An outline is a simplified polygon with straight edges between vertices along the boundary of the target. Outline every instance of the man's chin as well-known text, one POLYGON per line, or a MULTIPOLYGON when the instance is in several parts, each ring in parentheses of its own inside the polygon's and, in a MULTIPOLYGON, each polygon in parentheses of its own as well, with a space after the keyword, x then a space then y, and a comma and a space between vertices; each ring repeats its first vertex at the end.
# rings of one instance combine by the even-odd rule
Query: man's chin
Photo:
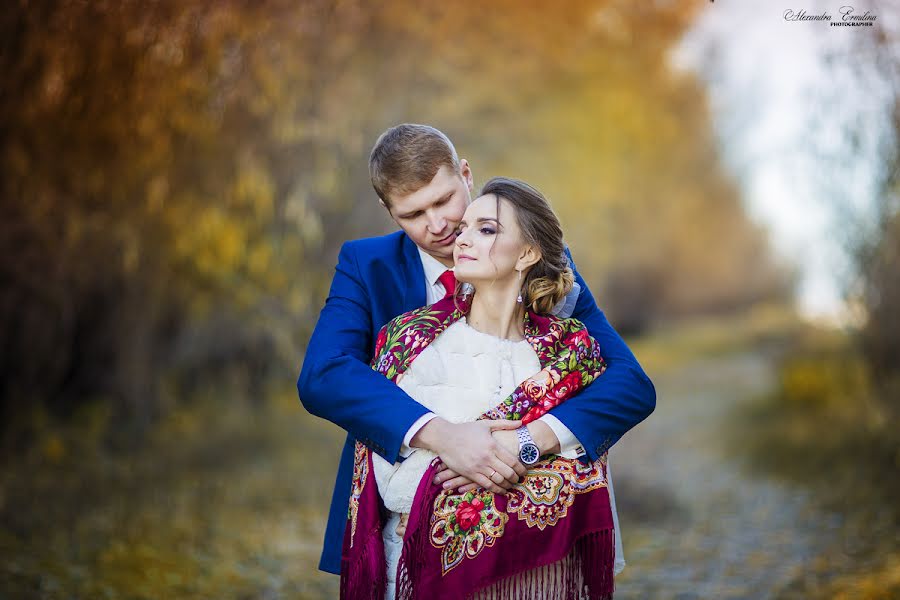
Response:
POLYGON ((426 250, 427 253, 439 261, 444 262, 448 261, 452 263, 454 259, 453 254, 452 245, 450 248, 444 247, 431 247, 426 250))

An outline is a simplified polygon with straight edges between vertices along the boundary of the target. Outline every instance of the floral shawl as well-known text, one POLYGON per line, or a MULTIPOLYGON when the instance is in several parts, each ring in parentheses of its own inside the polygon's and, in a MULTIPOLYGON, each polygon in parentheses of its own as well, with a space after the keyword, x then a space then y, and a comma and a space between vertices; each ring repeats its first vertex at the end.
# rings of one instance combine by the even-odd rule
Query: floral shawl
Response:
MULTIPOLYGON (((590 464, 551 455, 532 466, 524 479, 504 496, 479 488, 463 495, 432 483, 441 461, 436 458, 421 480, 413 501, 398 569, 396 599, 466 598, 483 589, 481 597, 507 599, 526 597, 611 599, 613 588, 614 531, 606 480, 606 454, 590 464), (538 568, 555 563, 553 570, 538 568)), ((478 418, 533 421, 593 381, 606 369, 598 346, 578 320, 543 316, 528 312, 525 318, 525 336, 536 352, 543 370, 521 383, 510 396, 478 418)), ((342 557, 341 598, 384 600, 387 572, 381 531, 387 516, 376 485, 370 450, 360 443, 356 443, 353 479, 342 557)), ((418 355, 445 330, 469 311, 466 300, 452 297, 397 317, 379 332, 372 367, 396 383, 418 355)))

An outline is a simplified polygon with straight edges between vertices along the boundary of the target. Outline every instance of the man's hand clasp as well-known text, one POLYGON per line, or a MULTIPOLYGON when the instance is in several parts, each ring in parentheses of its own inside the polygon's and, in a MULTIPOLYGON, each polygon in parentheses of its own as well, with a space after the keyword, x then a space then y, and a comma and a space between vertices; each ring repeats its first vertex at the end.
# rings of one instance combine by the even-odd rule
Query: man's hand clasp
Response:
POLYGON ((521 426, 521 421, 495 420, 482 420, 474 422, 448 425, 438 444, 437 452, 443 463, 443 469, 435 476, 434 483, 449 489, 458 488, 460 494, 481 487, 496 493, 504 494, 526 474, 527 470, 517 458, 517 442, 511 442, 516 436, 503 435, 493 436, 492 432, 511 432, 521 426))

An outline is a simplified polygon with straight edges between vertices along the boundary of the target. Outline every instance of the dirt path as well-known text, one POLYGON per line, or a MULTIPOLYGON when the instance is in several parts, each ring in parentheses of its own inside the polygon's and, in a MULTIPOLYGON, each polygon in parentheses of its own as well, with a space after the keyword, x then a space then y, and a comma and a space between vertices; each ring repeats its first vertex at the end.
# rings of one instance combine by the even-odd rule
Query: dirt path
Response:
POLYGON ((758 478, 741 466, 742 454, 732 441, 735 409, 771 387, 773 374, 765 359, 749 353, 700 360, 654 378, 659 397, 656 412, 615 446, 611 454, 627 567, 617 580, 617 599, 772 598, 807 567, 837 528, 840 521, 813 510, 808 492, 777 481, 758 478))
MULTIPOLYGON (((265 411, 212 406, 173 413, 141 450, 126 454, 107 452, 76 427, 58 431, 60 446, 70 449, 52 461, 37 450, 3 471, 0 486, 0 598, 123 597, 133 598, 314 599, 338 597, 338 579, 315 570, 342 432, 300 410, 290 389, 265 411)), ((658 410, 613 448, 611 459, 628 566, 617 580, 617 599, 774 599, 797 574, 816 572, 820 553, 839 529, 840 522, 812 510, 808 491, 751 475, 741 464, 747 454, 734 441, 734 420, 742 405, 770 388, 773 372, 758 354, 731 354, 681 364, 668 372, 653 374, 658 392, 658 410)))

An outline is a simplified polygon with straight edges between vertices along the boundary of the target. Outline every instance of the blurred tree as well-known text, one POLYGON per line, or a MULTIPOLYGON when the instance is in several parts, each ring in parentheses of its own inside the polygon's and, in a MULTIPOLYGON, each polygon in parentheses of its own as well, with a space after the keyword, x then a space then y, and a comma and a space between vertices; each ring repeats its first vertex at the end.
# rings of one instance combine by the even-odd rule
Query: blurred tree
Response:
MULTIPOLYGON (((866 229, 867 235, 854 240, 856 262, 860 278, 859 295, 866 312, 866 319, 861 336, 863 350, 873 374, 882 404, 893 421, 900 417, 900 300, 900 26, 896 19, 877 29, 875 34, 860 42, 862 52, 873 59, 870 63, 874 68, 878 87, 885 86, 888 92, 887 125, 882 146, 883 161, 874 215, 874 227, 866 229)), ((893 17, 900 17, 900 11, 891 11, 893 17)))
POLYGON ((830 175, 823 182, 823 194, 828 196, 838 217, 834 233, 842 236, 851 259, 846 285, 846 297, 852 307, 858 309, 861 326, 856 337, 872 381, 880 416, 896 420, 900 412, 900 294, 900 7, 896 3, 876 1, 869 7, 877 22, 866 35, 837 38, 823 46, 826 64, 844 84, 821 89, 817 103, 825 108, 815 124, 821 132, 836 129, 833 124, 835 110, 852 102, 853 110, 845 110, 837 136, 832 131, 811 137, 811 152, 817 162, 825 164, 830 175))
POLYGON ((370 190, 365 164, 370 145, 385 127, 403 121, 430 122, 447 131, 482 180, 497 174, 519 176, 547 191, 563 220, 578 263, 612 317, 635 331, 656 319, 712 310, 738 310, 763 297, 785 295, 787 277, 767 256, 764 235, 745 217, 736 188, 719 164, 703 92, 691 76, 671 71, 668 53, 703 2, 688 0, 637 7, 622 0, 574 0, 558 11, 543 3, 500 0, 487 6, 396 0, 379 6, 357 0, 174 2, 41 0, 16 4, 0 17, 2 216, 0 220, 0 391, 4 422, 23 406, 47 405, 63 412, 98 396, 144 421, 165 406, 158 385, 173 374, 185 385, 217 380, 255 395, 267 377, 291 378, 324 296, 340 243, 349 238, 382 233, 392 226, 370 190))
MULTIPOLYGON (((541 187, 556 204, 582 273, 594 284, 595 296, 622 332, 640 332, 656 321, 712 312, 740 311, 762 300, 788 302, 793 292, 793 273, 772 258, 764 231, 748 219, 736 184, 726 172, 719 155, 704 90, 693 75, 673 70, 668 56, 693 18, 700 3, 680 2, 644 7, 621 1, 583 4, 581 14, 570 13, 547 38, 554 47, 543 53, 554 57, 558 64, 540 71, 554 75, 541 83, 530 100, 531 125, 508 127, 497 137, 508 140, 510 131, 523 130, 522 141, 496 149, 498 163, 541 187), (524 153, 510 149, 523 146, 524 153)), ((526 36, 531 44, 540 43, 544 35, 526 36)), ((540 21, 543 31, 553 26, 546 18, 540 21)))

